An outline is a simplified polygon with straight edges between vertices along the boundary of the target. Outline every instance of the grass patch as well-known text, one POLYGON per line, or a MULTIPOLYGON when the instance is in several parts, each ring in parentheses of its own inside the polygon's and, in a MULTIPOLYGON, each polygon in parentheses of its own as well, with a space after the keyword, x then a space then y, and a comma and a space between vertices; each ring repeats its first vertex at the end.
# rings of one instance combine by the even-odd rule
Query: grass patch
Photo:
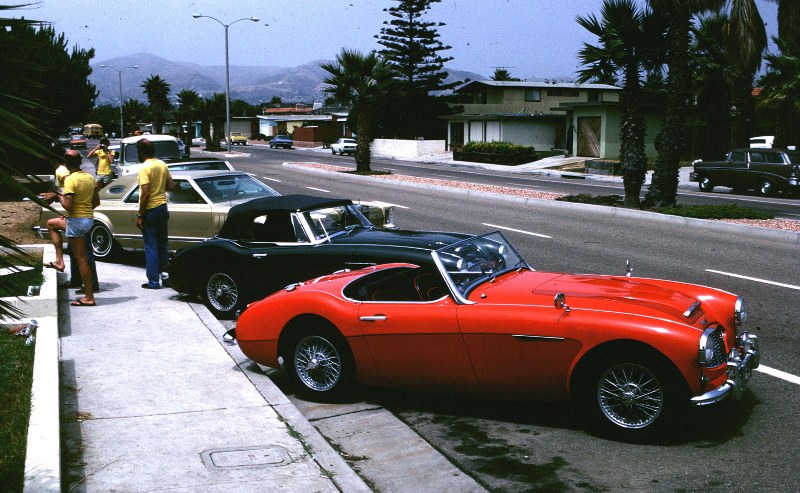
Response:
MULTIPOLYGON (((753 209, 738 206, 734 204, 725 204, 723 205, 678 205, 674 207, 648 208, 642 209, 647 211, 684 217, 703 219, 759 219, 763 220, 775 218, 771 214, 753 209)), ((595 196, 588 194, 581 194, 561 197, 556 199, 561 201, 579 203, 619 207, 623 206, 624 199, 618 195, 595 196)))
POLYGON ((35 345, 25 346, 25 338, 12 334, 7 326, 0 325, 0 397, 2 401, 0 408, 0 483, 5 491, 23 491, 23 486, 28 424, 30 414, 32 377, 35 345))

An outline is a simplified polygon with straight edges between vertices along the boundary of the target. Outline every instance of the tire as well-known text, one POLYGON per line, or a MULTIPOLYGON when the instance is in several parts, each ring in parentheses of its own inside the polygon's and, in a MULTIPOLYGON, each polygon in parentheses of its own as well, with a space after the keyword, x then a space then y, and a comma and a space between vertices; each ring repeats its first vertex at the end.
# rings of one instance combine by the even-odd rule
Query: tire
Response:
POLYGON ((775 195, 775 188, 773 184, 770 180, 766 179, 761 179, 758 186, 757 191, 759 195, 767 197, 775 195))
POLYGON ((93 254, 96 259, 108 259, 112 257, 118 252, 119 248, 111 232, 107 226, 101 222, 95 221, 90 231, 90 242, 93 254))
POLYGON ((214 315, 220 318, 232 318, 237 310, 242 304, 242 286, 237 275, 233 272, 231 268, 223 264, 210 269, 202 288, 201 296, 205 304, 214 315))
POLYGON ((355 366, 353 356, 345 339, 338 331, 320 322, 308 322, 307 326, 295 333, 288 346, 285 367, 294 380, 300 384, 303 394, 315 400, 328 401, 339 399, 346 396, 352 389, 355 383, 355 366))
POLYGON ((707 192, 712 192, 715 186, 713 182, 709 176, 705 175, 701 175, 698 183, 700 191, 707 192))
POLYGON ((336 155, 336 153, 335 149, 331 148, 333 149, 331 149, 332 155, 336 155))
POLYGON ((662 355, 642 348, 617 349, 597 359, 585 368, 578 396, 582 410, 589 413, 589 425, 601 434, 626 441, 641 442, 660 437, 679 416, 688 404, 688 393, 680 375, 662 355))

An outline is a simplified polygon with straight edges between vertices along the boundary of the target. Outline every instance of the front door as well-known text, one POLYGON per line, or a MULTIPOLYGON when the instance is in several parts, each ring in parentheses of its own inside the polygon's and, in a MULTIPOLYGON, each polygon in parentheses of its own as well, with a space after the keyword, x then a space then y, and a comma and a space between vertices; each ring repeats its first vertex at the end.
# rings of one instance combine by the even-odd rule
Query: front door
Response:
POLYGON ((578 142, 577 155, 584 157, 600 157, 601 117, 578 117, 578 142))

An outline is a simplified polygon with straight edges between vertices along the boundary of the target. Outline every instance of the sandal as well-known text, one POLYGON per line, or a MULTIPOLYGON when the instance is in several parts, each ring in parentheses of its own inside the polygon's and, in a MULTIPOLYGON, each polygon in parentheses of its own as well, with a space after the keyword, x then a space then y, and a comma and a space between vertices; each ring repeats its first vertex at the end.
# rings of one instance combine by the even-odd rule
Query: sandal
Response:
POLYGON ((73 301, 69 305, 75 307, 79 307, 83 306, 92 307, 96 306, 96 302, 91 302, 91 303, 84 301, 80 298, 73 301))
POLYGON ((52 261, 45 264, 45 268, 46 267, 54 269, 59 272, 63 272, 65 271, 65 267, 58 268, 52 261))

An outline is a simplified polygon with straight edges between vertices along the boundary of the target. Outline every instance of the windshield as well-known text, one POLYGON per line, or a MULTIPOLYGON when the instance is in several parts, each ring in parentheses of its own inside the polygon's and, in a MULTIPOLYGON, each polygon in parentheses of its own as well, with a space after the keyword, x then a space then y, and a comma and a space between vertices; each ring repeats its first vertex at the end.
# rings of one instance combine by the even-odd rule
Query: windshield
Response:
POLYGON ((342 233, 347 233, 358 227, 372 227, 372 224, 358 209, 351 205, 339 206, 314 210, 302 213, 305 219, 312 231, 315 240, 320 240, 326 237, 332 237, 342 233))
POLYGON ((195 182, 205 195, 214 203, 218 203, 233 200, 238 201, 267 196, 276 196, 280 194, 247 174, 231 174, 229 175, 215 176, 195 179, 195 182))
POLYGON ((443 272, 445 272, 452 285, 463 298, 467 298, 468 294, 477 286, 494 278, 499 275, 513 270, 530 268, 500 232, 495 232, 489 234, 473 237, 448 246, 433 252, 434 260, 443 272))
POLYGON ((791 152, 787 152, 786 154, 790 163, 795 164, 800 164, 800 153, 791 152))

